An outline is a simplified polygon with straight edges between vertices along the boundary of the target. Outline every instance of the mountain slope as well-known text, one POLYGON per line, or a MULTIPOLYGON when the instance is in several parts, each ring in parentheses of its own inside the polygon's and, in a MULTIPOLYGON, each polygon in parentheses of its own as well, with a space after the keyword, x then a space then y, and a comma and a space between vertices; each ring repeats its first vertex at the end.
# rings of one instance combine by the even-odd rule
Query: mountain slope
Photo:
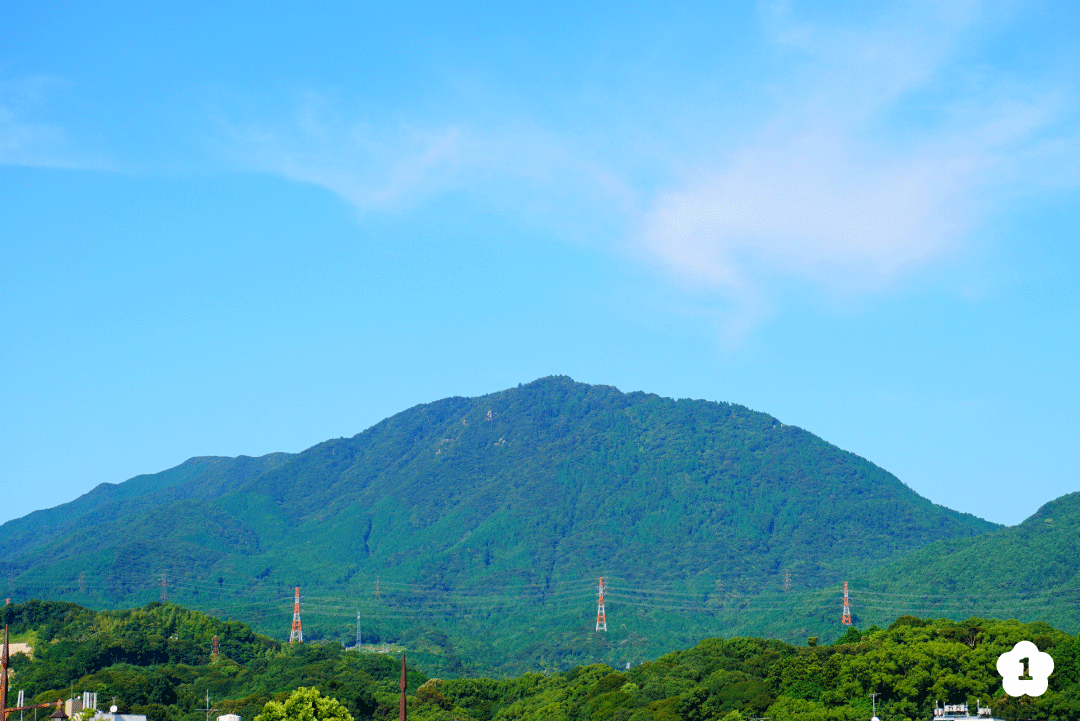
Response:
POLYGON ((268 632, 286 612, 293 585, 303 585, 310 630, 347 638, 357 609, 373 620, 369 633, 398 638, 422 628, 457 634, 452 642, 428 635, 448 656, 521 653, 556 662, 611 653, 622 643, 649 653, 733 629, 799 632, 786 612, 773 617, 741 613, 752 600, 781 590, 786 569, 796 591, 807 592, 834 584, 938 540, 980 535, 997 526, 933 504, 875 465, 768 415, 731 404, 669 399, 552 377, 483 397, 446 399, 404 411, 349 439, 330 440, 294 456, 226 461, 215 465, 215 481, 145 482, 90 523, 53 532, 34 545, 17 549, 8 523, 0 531, 16 593, 111 605, 143 602, 156 596, 158 574, 169 575, 175 596, 190 605, 235 613, 268 632), (607 637, 586 636, 595 604, 596 576, 608 578, 609 608, 623 619, 607 637), (534 633, 563 628, 566 638, 537 645, 534 633))
POLYGON ((907 613, 966 618, 971 615, 1045 621, 1075 632, 1080 623, 1080 493, 1070 493, 1046 504, 1022 523, 977 537, 941 541, 913 552, 869 574, 861 593, 868 619, 884 615, 883 611, 902 602, 907 613))
POLYGON ((292 454, 274 453, 258 458, 195 457, 161 473, 138 476, 120 484, 103 483, 74 501, 53 508, 36 511, 0 526, 0 557, 21 556, 47 546, 53 539, 61 539, 87 525, 97 523, 100 518, 123 519, 164 504, 191 499, 210 499, 217 498, 256 476, 285 462, 292 454))

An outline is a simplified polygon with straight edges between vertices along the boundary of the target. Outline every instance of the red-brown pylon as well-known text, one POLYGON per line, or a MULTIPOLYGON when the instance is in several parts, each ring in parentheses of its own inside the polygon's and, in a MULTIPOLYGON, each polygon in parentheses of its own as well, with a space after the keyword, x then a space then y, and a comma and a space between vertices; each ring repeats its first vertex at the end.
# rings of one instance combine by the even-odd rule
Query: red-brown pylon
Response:
POLYGON ((842 625, 852 625, 852 620, 850 610, 849 594, 847 581, 844 581, 844 587, 843 606, 842 625))
POLYGON ((606 632, 607 628, 606 624, 605 601, 604 603, 605 589, 603 577, 599 577, 599 584, 598 607, 596 625, 596 631, 602 630, 606 632))
POLYGON ((300 588, 296 586, 295 590, 293 618, 289 641, 290 643, 295 642, 303 643, 303 639, 300 612, 300 588))
POLYGON ((215 634, 212 641, 212 662, 216 663, 219 658, 219 637, 215 634))

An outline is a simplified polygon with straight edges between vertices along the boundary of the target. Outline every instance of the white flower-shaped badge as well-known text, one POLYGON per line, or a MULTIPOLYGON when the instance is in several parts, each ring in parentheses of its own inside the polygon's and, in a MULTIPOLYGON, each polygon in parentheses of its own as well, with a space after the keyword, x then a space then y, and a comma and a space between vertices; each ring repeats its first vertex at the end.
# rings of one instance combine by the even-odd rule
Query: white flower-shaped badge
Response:
POLYGON ((1039 696, 1047 690, 1049 675, 1054 671, 1054 661, 1050 654, 1040 651, 1034 643, 1024 640, 1014 645, 1013 650, 1000 655, 997 661, 996 667, 1003 680, 1003 688, 1008 695, 1016 697, 1024 695, 1039 696))

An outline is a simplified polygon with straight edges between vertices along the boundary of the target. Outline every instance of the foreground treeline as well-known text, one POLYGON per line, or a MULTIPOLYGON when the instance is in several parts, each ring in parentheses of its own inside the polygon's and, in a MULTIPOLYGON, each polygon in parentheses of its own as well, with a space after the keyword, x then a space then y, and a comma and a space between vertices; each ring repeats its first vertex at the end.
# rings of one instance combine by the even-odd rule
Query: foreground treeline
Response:
MULTIPOLYGON (((867 721, 871 711, 869 694, 877 692, 878 716, 884 721, 930 719, 934 703, 990 703, 996 716, 1011 719, 1080 719, 1080 640, 1040 623, 971 619, 963 623, 903 617, 887 629, 851 630, 834 645, 795 647, 780 641, 754 638, 712 639, 624 671, 597 664, 548 675, 530 674, 508 679, 430 679, 413 668, 408 675, 409 716, 419 721, 571 720, 608 721, 729 721, 766 716, 772 721, 867 721), (1036 699, 1004 697, 995 668, 997 656, 1025 638, 1056 659, 1049 692, 1036 699)), ((0 622, 10 624, 14 640, 32 644, 35 656, 14 655, 12 686, 41 702, 67 697, 70 692, 95 691, 106 704, 115 696, 121 711, 147 714, 149 721, 203 721, 205 692, 209 691, 215 714, 236 713, 251 721, 269 701, 283 701, 298 687, 309 687, 338 700, 355 720, 397 718, 398 658, 379 654, 348 652, 337 645, 283 645, 255 634, 244 624, 221 621, 174 605, 152 604, 140 609, 96 613, 72 604, 36 601, 0 609, 0 622), (210 653, 213 635, 219 636, 221 655, 215 662, 210 653)))

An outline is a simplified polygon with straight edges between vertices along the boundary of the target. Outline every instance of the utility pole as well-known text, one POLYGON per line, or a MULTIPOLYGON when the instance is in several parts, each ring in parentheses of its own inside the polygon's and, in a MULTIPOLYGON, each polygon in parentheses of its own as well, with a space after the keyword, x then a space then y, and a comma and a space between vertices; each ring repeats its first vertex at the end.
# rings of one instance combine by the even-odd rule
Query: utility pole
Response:
POLYGON ((399 717, 399 721, 407 721, 406 696, 406 676, 405 653, 403 650, 401 662, 400 685, 399 717))
POLYGON ((217 710, 210 707, 209 696, 208 690, 207 689, 205 699, 205 708, 200 710, 204 710, 206 714, 206 721, 209 721, 209 717, 212 712, 216 712, 217 710))
POLYGON ((598 609, 597 613, 596 626, 595 630, 598 631, 602 630, 606 632, 607 631, 605 607, 605 587, 603 577, 599 577, 598 609))
POLYGON ((0 657, 0 717, 2 717, 2 721, 6 721, 7 697, 8 685, 9 681, 8 674, 9 652, 9 633, 8 626, 5 624, 2 654, 0 657))
POLYGON ((850 607, 848 583, 846 580, 844 584, 843 609, 842 622, 843 625, 852 626, 852 620, 850 611, 850 607))
POLYGON ((872 700, 873 709, 872 716, 872 720, 877 719, 876 712, 876 697, 881 694, 877 692, 869 693, 869 696, 872 700))

